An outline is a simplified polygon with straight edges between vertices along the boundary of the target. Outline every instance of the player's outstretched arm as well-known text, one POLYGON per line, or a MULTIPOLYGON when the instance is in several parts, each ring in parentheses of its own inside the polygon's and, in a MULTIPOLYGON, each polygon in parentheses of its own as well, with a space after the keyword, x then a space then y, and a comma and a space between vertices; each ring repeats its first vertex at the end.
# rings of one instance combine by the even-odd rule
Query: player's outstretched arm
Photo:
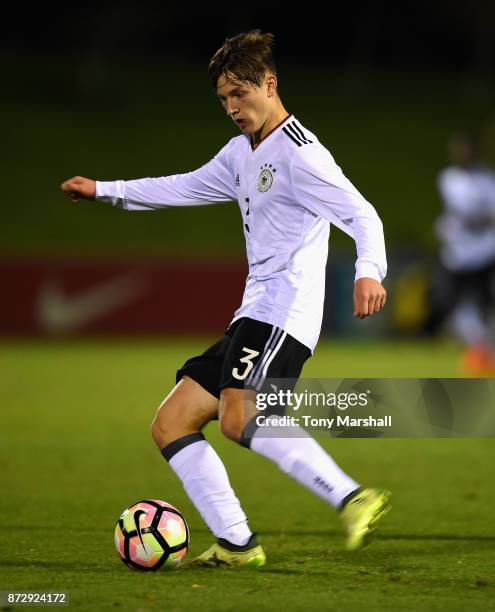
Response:
POLYGON ((364 277, 356 280, 354 287, 354 316, 361 319, 378 312, 384 307, 386 300, 386 291, 382 284, 376 280, 371 278, 364 277))
POLYGON ((94 180, 79 176, 76 176, 63 182, 60 189, 71 198, 75 203, 81 199, 94 200, 96 195, 96 181, 94 180))
POLYGON ((188 173, 130 180, 96 181, 78 176, 63 182, 61 189, 74 201, 81 199, 94 199, 129 211, 142 211, 181 206, 193 206, 232 201, 236 199, 235 180, 229 159, 230 141, 214 158, 196 170, 188 173))

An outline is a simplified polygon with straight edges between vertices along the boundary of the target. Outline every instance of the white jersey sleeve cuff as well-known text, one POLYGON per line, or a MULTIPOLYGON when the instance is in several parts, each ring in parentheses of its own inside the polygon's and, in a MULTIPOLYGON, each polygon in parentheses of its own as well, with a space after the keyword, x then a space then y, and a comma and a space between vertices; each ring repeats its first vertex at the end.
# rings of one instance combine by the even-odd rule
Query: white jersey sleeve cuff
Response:
POLYGON ((125 180, 118 180, 116 181, 96 181, 96 190, 95 199, 112 204, 114 206, 123 207, 125 196, 125 180))
POLYGON ((361 278, 371 278, 376 280, 381 283, 385 275, 381 275, 378 266, 372 263, 368 262, 356 262, 356 268, 355 281, 361 278))

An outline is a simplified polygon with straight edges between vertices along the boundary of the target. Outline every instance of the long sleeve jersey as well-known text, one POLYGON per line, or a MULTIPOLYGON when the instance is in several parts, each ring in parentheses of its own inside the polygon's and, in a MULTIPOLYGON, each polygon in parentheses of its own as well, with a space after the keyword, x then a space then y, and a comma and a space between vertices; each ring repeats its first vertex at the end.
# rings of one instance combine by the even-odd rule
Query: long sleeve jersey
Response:
POLYGON ((382 224, 374 208, 347 179, 327 149, 294 116, 290 115, 252 150, 250 136, 243 134, 230 140, 213 159, 195 171, 183 174, 126 181, 97 182, 96 198, 127 210, 138 211, 178 206, 204 205, 219 202, 238 201, 242 217, 249 270, 241 306, 236 310, 232 322, 242 317, 247 317, 280 327, 313 351, 321 330, 330 224, 334 224, 353 238, 357 248, 356 279, 367 277, 381 281, 386 275, 386 256, 382 224))

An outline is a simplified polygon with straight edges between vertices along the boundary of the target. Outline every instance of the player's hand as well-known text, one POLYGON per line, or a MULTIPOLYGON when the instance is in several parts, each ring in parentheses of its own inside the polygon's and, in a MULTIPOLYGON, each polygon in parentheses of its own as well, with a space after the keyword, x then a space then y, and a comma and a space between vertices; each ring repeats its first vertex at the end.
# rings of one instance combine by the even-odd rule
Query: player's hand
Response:
POLYGON ((94 200, 96 193, 96 181, 84 177, 76 176, 62 183, 61 190, 65 193, 75 202, 79 201, 81 199, 94 200))
POLYGON ((371 278, 364 277, 356 280, 354 287, 354 316, 361 319, 378 312, 384 307, 386 300, 386 291, 379 281, 371 278))

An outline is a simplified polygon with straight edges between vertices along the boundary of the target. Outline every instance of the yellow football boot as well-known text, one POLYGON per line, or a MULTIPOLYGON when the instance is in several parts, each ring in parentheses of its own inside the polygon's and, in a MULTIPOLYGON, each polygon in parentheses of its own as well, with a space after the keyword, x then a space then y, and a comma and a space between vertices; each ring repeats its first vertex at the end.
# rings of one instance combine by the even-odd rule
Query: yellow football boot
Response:
POLYGON ((355 551, 360 549, 368 544, 381 519, 388 513, 391 508, 390 501, 391 493, 385 489, 365 488, 356 493, 344 506, 340 512, 341 517, 347 534, 346 545, 346 549, 350 551, 355 551))
POLYGON ((257 568, 263 566, 266 561, 266 556, 262 547, 257 542, 256 534, 253 534, 245 546, 237 546, 224 539, 220 538, 207 550, 192 561, 192 564, 207 567, 241 567, 257 568))

